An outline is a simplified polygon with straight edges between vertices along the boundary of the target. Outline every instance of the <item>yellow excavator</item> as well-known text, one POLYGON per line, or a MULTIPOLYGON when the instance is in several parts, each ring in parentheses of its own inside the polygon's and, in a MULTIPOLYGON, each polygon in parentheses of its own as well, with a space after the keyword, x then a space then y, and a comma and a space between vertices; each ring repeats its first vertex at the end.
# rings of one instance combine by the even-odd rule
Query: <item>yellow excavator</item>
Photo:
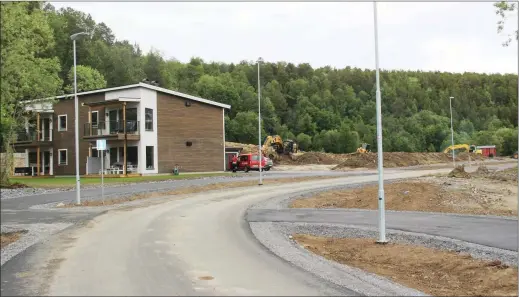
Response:
POLYGON ((262 147, 262 153, 266 156, 273 160, 278 160, 280 155, 284 154, 288 155, 293 153, 297 153, 298 149, 297 143, 292 140, 285 140, 284 142, 280 135, 270 135, 265 138, 264 143, 262 147))
POLYGON ((370 145, 366 143, 364 143, 358 148, 357 149, 356 153, 366 153, 370 152, 370 145))
POLYGON ((458 144, 456 145, 452 145, 448 147, 442 152, 447 153, 448 153, 453 150, 464 150, 470 153, 481 154, 482 154, 482 150, 477 148, 477 146, 475 145, 462 144, 458 144))

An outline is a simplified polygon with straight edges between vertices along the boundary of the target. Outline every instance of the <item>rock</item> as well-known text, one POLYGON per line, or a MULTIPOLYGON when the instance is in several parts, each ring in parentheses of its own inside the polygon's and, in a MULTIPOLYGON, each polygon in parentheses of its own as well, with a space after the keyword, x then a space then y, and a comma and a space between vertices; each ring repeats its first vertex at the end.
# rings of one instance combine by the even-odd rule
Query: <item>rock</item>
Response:
POLYGON ((61 202, 57 204, 56 207, 63 207, 65 204, 62 202, 61 202))

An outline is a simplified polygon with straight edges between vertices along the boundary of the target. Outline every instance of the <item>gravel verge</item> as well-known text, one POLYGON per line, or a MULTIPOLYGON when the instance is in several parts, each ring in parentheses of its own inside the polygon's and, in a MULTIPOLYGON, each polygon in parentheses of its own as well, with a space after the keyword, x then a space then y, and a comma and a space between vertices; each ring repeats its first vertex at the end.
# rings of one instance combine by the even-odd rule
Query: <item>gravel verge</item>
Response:
POLYGON ((427 296, 422 292, 411 289, 374 274, 368 273, 360 269, 344 265, 331 261, 307 251, 294 241, 289 239, 291 232, 289 226, 283 226, 292 224, 285 223, 259 222, 254 222, 249 224, 252 232, 259 241, 272 252, 281 258, 300 268, 336 285, 347 288, 363 295, 370 296, 427 296))
POLYGON ((15 256, 34 244, 45 239, 49 236, 58 232, 72 225, 71 223, 57 223, 53 224, 19 224, 1 225, 1 232, 13 232, 26 230, 26 233, 22 234, 19 240, 8 245, 1 249, 1 265, 2 265, 15 256))
MULTIPOLYGON (((75 191, 75 187, 67 187, 65 188, 20 188, 14 189, 0 188, 0 192, 1 200, 10 199, 29 196, 49 194, 61 192, 66 192, 75 191)), ((157 184, 172 183, 172 186, 187 181, 191 181, 214 180, 214 183, 226 181, 230 179, 245 178, 245 179, 249 177, 237 176, 210 176, 208 177, 204 177, 189 179, 175 179, 154 181, 121 183, 111 184, 105 184, 104 188, 124 188, 130 186, 157 184)), ((80 190, 100 189, 102 185, 98 184, 82 185, 80 190)), ((156 192, 156 190, 139 191, 137 188, 135 193, 150 192, 156 192)), ((118 197, 116 193, 110 195, 106 195, 106 197, 118 197)), ((86 199, 90 198, 95 198, 96 196, 83 196, 81 197, 86 199)), ((163 191, 167 191, 169 189, 163 189, 163 191)))

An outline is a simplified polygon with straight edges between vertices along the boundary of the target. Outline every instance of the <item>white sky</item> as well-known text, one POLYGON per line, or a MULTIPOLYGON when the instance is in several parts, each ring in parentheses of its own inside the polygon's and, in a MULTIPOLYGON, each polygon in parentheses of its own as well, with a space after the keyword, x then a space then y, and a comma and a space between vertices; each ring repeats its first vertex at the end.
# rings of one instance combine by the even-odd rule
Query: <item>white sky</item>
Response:
MULTIPOLYGON (((139 44, 145 53, 151 48, 157 49, 167 57, 185 62, 195 55, 207 61, 238 62, 242 60, 255 60, 261 56, 268 62, 283 61, 295 63, 310 63, 314 68, 319 66, 374 68, 373 4, 369 2, 334 2, 330 3, 288 2, 225 2, 221 3, 181 2, 51 2, 57 9, 68 6, 90 14, 96 22, 104 22, 112 29, 117 39, 125 39, 139 44)), ((385 2, 378 5, 380 67, 386 69, 434 70, 457 72, 484 72, 517 73, 518 67, 517 40, 508 47, 502 47, 502 42, 506 39, 505 34, 497 34, 496 25, 498 18, 491 2, 460 3, 456 2, 401 2, 395 3, 385 2)), ((507 22, 507 34, 517 28, 518 22, 516 13, 507 22)))

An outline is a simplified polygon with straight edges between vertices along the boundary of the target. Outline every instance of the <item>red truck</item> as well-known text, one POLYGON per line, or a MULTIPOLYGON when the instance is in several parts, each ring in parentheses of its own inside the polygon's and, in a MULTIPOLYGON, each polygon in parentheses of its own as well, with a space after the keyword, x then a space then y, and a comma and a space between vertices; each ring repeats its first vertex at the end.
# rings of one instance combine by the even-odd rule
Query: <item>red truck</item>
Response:
MULTIPOLYGON (((248 153, 250 154, 240 154, 238 158, 238 169, 247 172, 250 170, 259 170, 259 167, 258 154, 254 154, 248 153)), ((270 162, 268 162, 268 158, 264 157, 262 157, 261 164, 261 168, 266 171, 270 170, 271 166, 270 162)))

